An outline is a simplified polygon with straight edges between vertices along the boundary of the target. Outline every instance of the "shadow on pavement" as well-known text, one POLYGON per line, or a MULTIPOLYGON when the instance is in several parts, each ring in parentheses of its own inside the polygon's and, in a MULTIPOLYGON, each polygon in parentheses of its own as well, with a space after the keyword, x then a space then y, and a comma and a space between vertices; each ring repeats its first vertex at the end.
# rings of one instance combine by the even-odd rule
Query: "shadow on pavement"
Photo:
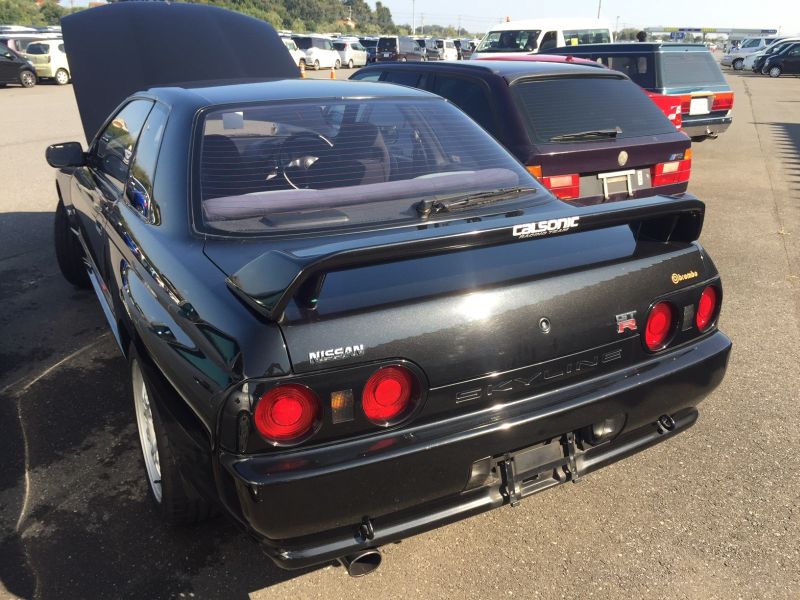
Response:
POLYGON ((249 593, 304 573, 279 570, 229 519, 219 518, 191 528, 168 528, 161 524, 147 493, 128 381, 127 366, 115 345, 92 293, 75 290, 60 277, 51 245, 52 213, 3 213, 0 222, 0 346, 0 590, 22 598, 159 598, 163 597, 246 598, 249 593))

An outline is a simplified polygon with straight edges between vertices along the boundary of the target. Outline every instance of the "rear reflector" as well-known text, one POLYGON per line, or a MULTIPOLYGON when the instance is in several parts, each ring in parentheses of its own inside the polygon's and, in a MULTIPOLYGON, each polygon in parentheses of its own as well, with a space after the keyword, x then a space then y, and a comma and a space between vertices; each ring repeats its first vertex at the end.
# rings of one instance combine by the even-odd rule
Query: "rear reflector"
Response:
POLYGON ((731 110, 733 106, 734 98, 734 94, 731 92, 727 93, 720 93, 715 95, 714 98, 711 109, 711 111, 724 111, 731 110))
POLYGON ((538 179, 542 179, 542 167, 539 165, 527 165, 526 168, 530 174, 538 179))
POLYGON ((370 377, 365 386, 362 395, 362 407, 367 418, 375 424, 386 426, 396 424, 412 412, 418 397, 418 386, 415 376, 406 368, 399 366, 389 366, 380 369, 370 377))
MULTIPOLYGON (((651 170, 651 174, 652 184, 654 187, 686 182, 690 179, 691 169, 691 158, 683 160, 656 164, 651 170)), ((691 150, 686 153, 691 157, 691 150)))
POLYGON ((706 331, 712 324, 717 312, 718 304, 718 294, 716 290, 713 286, 708 286, 702 292, 696 313, 695 320, 698 330, 702 332, 706 331))
POLYGON ((579 174, 570 174, 568 175, 546 176, 541 178, 543 184, 560 199, 572 199, 580 197, 580 178, 579 174))
POLYGON ((675 329, 676 316, 676 312, 672 305, 667 302, 661 302, 653 306, 648 316, 645 332, 645 344, 650 351, 657 351, 663 349, 667 344, 671 336, 675 329))
POLYGON ((308 434, 312 433, 319 421, 320 409, 319 401, 315 393, 307 387, 296 384, 286 384, 274 388, 263 395, 256 406, 254 416, 254 422, 258 431, 266 440, 280 444, 296 443, 303 440, 308 434))

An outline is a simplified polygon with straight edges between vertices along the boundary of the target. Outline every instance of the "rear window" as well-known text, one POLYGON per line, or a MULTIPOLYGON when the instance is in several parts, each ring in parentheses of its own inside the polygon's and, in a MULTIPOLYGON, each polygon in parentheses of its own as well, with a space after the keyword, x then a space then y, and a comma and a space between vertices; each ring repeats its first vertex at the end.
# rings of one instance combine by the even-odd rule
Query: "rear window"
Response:
POLYGON ((656 88, 655 77, 654 58, 652 54, 625 54, 610 56, 600 57, 600 61, 611 69, 624 73, 637 84, 646 89, 656 88))
POLYGON ((727 84, 717 63, 710 52, 664 52, 661 56, 661 78, 663 87, 692 87, 713 84, 727 84))
POLYGON ((377 45, 377 50, 380 52, 395 52, 397 49, 397 38, 379 38, 377 45))
POLYGON ((346 48, 346 43, 342 42, 333 42, 333 46, 335 50, 340 51, 344 51, 346 48))
MULTIPOLYGON (((556 137, 584 132, 620 129, 615 139, 622 139, 671 133, 675 133, 675 128, 656 105, 632 82, 622 79, 594 77, 519 82, 511 87, 523 114, 530 137, 534 143, 552 143, 556 137)), ((590 141, 603 140, 596 137, 590 141)), ((584 141, 578 139, 568 141, 584 141)))
POLYGON ((212 110, 203 117, 200 157, 195 177, 200 186, 203 221, 208 229, 230 233, 263 234, 419 220, 415 205, 424 198, 519 187, 538 189, 538 184, 507 151, 456 108, 440 99, 360 99, 279 103, 212 110))
POLYGON ((50 50, 49 46, 47 44, 39 43, 32 43, 27 46, 26 53, 30 54, 39 55, 44 55, 49 54, 50 50))

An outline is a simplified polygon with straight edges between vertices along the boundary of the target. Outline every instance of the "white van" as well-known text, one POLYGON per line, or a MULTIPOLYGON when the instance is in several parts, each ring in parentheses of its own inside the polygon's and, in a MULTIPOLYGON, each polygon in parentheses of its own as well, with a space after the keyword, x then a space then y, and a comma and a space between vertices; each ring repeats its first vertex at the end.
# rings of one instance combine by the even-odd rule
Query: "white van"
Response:
POLYGON ((548 52, 547 50, 558 47, 591 43, 608 43, 614 41, 608 22, 597 19, 534 19, 532 20, 508 21, 494 26, 483 38, 471 57, 475 59, 490 55, 495 56, 499 54, 548 52))

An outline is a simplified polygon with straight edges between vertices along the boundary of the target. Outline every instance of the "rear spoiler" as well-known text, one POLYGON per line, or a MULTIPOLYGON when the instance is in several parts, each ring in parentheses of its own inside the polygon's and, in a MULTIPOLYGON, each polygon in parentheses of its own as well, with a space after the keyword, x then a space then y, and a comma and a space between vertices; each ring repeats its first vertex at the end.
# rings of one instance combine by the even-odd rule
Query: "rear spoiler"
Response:
POLYGON ((225 280, 229 288, 249 306, 272 321, 279 321, 288 305, 296 296, 301 305, 314 308, 326 274, 332 271, 484 247, 513 243, 531 238, 570 234, 624 225, 630 226, 637 240, 690 243, 697 240, 702 230, 705 206, 701 201, 687 194, 680 198, 658 197, 583 207, 570 207, 562 203, 553 203, 540 212, 522 214, 502 220, 502 226, 476 230, 476 224, 468 222, 448 223, 445 228, 435 222, 426 222, 423 226, 367 235, 355 236, 291 251, 281 250, 268 251, 247 264, 225 280))

